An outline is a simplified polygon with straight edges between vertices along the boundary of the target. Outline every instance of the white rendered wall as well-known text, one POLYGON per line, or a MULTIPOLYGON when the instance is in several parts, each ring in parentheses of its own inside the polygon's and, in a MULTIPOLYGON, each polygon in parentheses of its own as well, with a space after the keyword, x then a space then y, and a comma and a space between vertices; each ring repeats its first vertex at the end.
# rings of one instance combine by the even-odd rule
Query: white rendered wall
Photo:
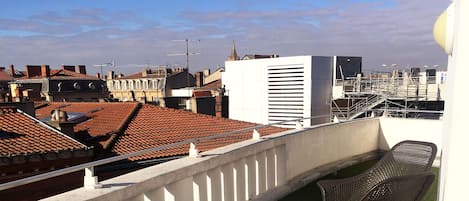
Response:
MULTIPOLYGON (((446 37, 454 37, 452 53, 448 60, 448 79, 446 93, 443 129, 444 129, 442 164, 440 176, 439 200, 451 201, 456 200, 467 200, 469 174, 466 173, 469 168, 469 163, 467 162, 468 144, 469 141, 467 117, 469 113, 469 108, 467 105, 467 76, 469 73, 469 61, 467 58, 469 54, 469 1, 465 0, 454 0, 454 30, 454 34, 446 37)), ((448 30, 453 27, 447 27, 448 30)))
MULTIPOLYGON (((278 58, 232 61, 225 62, 225 72, 222 73, 222 81, 228 93, 229 99, 229 118, 244 121, 263 124, 278 122, 274 117, 277 113, 280 119, 293 119, 330 114, 330 106, 329 104, 332 93, 332 57, 298 56, 292 57, 282 57, 278 58), (301 84, 301 86, 271 86, 279 81, 284 80, 294 80, 297 79, 301 81, 291 83, 301 84), (281 96, 285 96, 284 101, 285 99, 301 101, 292 103, 276 102, 282 100, 281 96), (288 110, 295 107, 301 110, 293 111, 288 110), (300 91, 304 91, 300 94, 289 94, 290 92, 297 93, 300 91), (284 113, 277 108, 286 108, 284 113), (276 91, 279 87, 287 90, 276 91), (302 98, 289 98, 293 96, 302 98), (297 89, 292 91, 291 87, 297 89)), ((324 117, 321 119, 316 119, 312 121, 318 123, 324 123, 329 121, 330 117, 324 117)), ((310 120, 305 120, 304 125, 312 125, 310 120)))
POLYGON ((258 59, 260 60, 238 61, 229 61, 225 62, 225 72, 222 73, 222 84, 224 85, 229 97, 229 118, 232 119, 256 123, 266 124, 268 122, 267 113, 267 69, 266 67, 271 59, 258 59))
MULTIPOLYGON (((390 118, 390 117, 380 117, 380 139, 379 141, 380 149, 385 150, 389 149, 398 143, 404 140, 413 140, 420 141, 433 142, 438 148, 437 159, 439 159, 441 154, 442 144, 443 131, 442 129, 443 121, 439 120, 419 119, 390 118)), ((436 160, 437 164, 440 161, 436 160)))

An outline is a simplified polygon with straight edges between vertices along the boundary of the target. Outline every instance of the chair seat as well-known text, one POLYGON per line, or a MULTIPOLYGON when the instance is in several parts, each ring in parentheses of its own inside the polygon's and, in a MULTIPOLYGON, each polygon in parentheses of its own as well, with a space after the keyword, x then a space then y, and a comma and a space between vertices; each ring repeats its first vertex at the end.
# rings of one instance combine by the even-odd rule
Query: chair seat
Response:
MULTIPOLYGON (((397 192, 407 192, 411 191, 418 194, 429 189, 421 185, 414 185, 414 187, 409 189, 398 187, 413 183, 431 184, 434 179, 434 175, 430 171, 436 155, 437 148, 435 144, 427 142, 413 141, 404 141, 397 144, 389 151, 372 167, 366 171, 353 177, 342 179, 317 181, 317 183, 321 190, 322 196, 324 201, 348 201, 372 200, 378 198, 377 200, 390 200, 385 197, 402 196, 397 192), (380 195, 381 191, 382 196, 373 196, 380 195), (394 187, 395 184, 399 186, 394 187)), ((410 199, 413 200, 420 200, 418 199, 410 199)))

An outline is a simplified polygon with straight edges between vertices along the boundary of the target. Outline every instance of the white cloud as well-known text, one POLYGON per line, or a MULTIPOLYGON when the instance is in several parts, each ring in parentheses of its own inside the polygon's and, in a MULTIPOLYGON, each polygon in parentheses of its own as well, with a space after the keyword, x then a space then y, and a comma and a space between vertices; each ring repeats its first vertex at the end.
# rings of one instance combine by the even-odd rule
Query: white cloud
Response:
MULTIPOLYGON (((22 66, 26 64, 87 64, 88 66, 114 59, 120 64, 127 67, 131 64, 185 64, 185 57, 168 57, 167 53, 182 52, 186 50, 184 44, 171 42, 172 40, 188 38, 201 39, 200 43, 191 44, 191 51, 202 53, 191 58, 191 70, 222 65, 230 52, 231 41, 236 40, 239 54, 259 53, 264 54, 278 54, 282 56, 297 55, 350 55, 363 56, 365 61, 364 65, 368 68, 376 67, 383 63, 397 63, 403 66, 409 65, 437 64, 445 67, 447 57, 433 42, 431 29, 436 18, 449 2, 430 0, 424 3, 416 0, 403 1, 399 0, 394 1, 392 6, 383 6, 381 2, 367 2, 355 3, 344 0, 338 0, 328 7, 313 6, 309 8, 307 2, 299 3, 295 10, 256 11, 252 10, 201 12, 186 10, 180 14, 177 22, 166 22, 162 19, 144 19, 135 12, 111 12, 101 9, 73 10, 70 14, 58 13, 45 13, 33 16, 29 20, 0 19, 0 28, 4 31, 13 30, 37 32, 42 35, 30 36, 0 36, 0 65, 16 64, 22 66), (85 31, 82 27, 91 27, 85 31)), ((140 67, 121 69, 125 72, 132 72, 140 67)))

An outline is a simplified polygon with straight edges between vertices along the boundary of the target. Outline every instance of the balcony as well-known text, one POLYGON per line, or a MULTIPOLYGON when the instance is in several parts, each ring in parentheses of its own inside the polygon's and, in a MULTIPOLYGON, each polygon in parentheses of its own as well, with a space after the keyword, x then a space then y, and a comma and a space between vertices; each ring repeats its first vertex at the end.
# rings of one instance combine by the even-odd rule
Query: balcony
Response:
MULTIPOLYGON (((48 198, 43 200, 166 200, 222 200, 227 201, 250 200, 278 200, 314 181, 324 176, 355 164, 377 158, 381 152, 388 149, 398 142, 409 139, 434 142, 440 150, 442 121, 436 120, 425 120, 390 118, 373 118, 339 123, 333 123, 288 131, 245 141, 206 152, 201 153, 196 157, 186 157, 143 169, 101 182, 101 188, 81 188, 48 198)), ((440 156, 438 155, 434 165, 438 166, 440 156)))

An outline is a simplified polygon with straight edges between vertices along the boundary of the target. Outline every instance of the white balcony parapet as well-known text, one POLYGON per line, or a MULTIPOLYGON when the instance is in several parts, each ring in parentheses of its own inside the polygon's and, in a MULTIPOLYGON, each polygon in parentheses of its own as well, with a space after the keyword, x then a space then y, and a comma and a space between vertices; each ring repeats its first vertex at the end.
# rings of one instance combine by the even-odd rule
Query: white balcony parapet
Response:
POLYGON ((89 168, 85 168, 84 185, 85 188, 93 189, 100 188, 103 186, 99 184, 97 176, 94 175, 94 167, 87 167, 89 168))
POLYGON ((440 148, 441 140, 441 121, 435 120, 414 120, 391 118, 371 118, 338 123, 332 123, 305 128, 301 130, 292 130, 263 137, 257 140, 248 140, 209 151, 200 153, 197 157, 185 157, 136 171, 101 182, 102 188, 81 188, 48 198, 43 200, 165 200, 195 200, 199 201, 220 200, 234 201, 245 200, 277 200, 303 186, 325 175, 356 163, 376 157, 378 151, 388 149, 398 142, 407 139, 429 141, 435 142, 440 148))
POLYGON ((253 129, 252 138, 254 140, 259 140, 260 138, 260 133, 255 129, 253 129))
POLYGON ((198 200, 207 201, 222 200, 233 201, 258 199, 267 196, 277 199, 298 188, 310 181, 333 171, 337 170, 336 166, 341 168, 345 165, 350 165, 374 155, 379 148, 379 119, 367 119, 350 122, 334 123, 306 128, 302 130, 293 130, 266 136, 255 141, 249 140, 202 153, 196 158, 187 157, 171 161, 150 167, 111 179, 102 182, 103 188, 95 189, 80 188, 69 192, 45 199, 46 200, 171 200, 198 200))
POLYGON ((195 144, 194 143, 190 143, 189 156, 190 157, 194 157, 192 158, 197 157, 199 157, 199 153, 198 149, 197 149, 195 144))
MULTIPOLYGON (((127 154, 103 159, 74 166, 50 172, 30 177, 25 178, 10 182, 0 184, 0 191, 43 180, 59 176, 78 171, 83 170, 87 171, 85 177, 84 186, 98 186, 97 179, 92 172, 93 167, 110 163, 141 155, 183 145, 204 141, 225 137, 232 135, 239 134, 251 130, 265 127, 292 121, 296 121, 299 119, 295 119, 264 125, 259 125, 251 127, 223 133, 205 137, 199 138, 190 139, 174 143, 164 145, 152 148, 142 150, 127 154)), ((322 118, 326 115, 321 115, 317 116, 309 117, 301 119, 309 119, 322 118)))

